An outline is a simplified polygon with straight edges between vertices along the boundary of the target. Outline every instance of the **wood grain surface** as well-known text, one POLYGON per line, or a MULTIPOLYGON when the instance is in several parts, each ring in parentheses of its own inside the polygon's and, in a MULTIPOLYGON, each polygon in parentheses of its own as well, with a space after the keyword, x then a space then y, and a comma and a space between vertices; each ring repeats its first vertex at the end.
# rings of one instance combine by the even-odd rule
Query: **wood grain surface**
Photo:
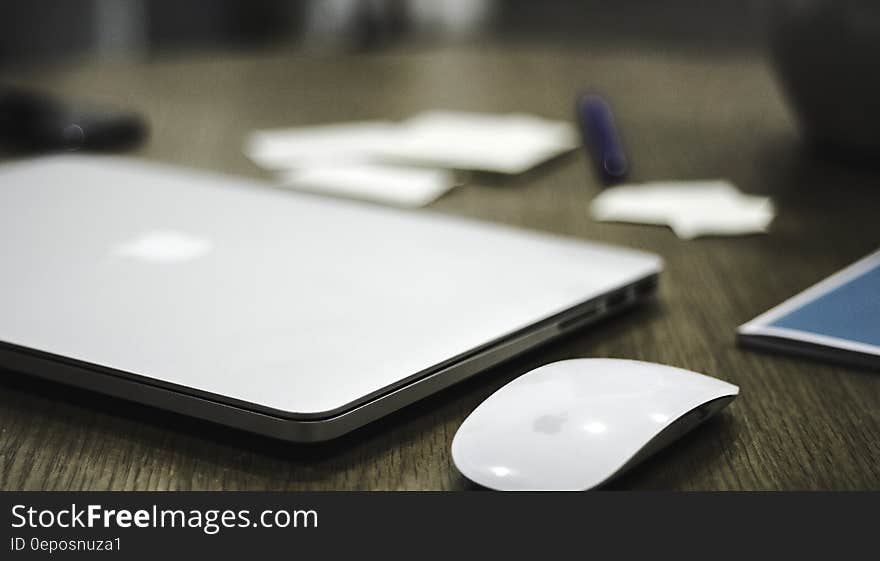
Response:
POLYGON ((477 175, 433 205, 431 210, 650 250, 663 256, 666 264, 656 302, 530 353, 333 442, 316 445, 291 445, 3 371, 0 375, 0 489, 102 490, 107 489, 474 489, 451 464, 449 447, 457 426, 484 398, 509 380, 543 363, 571 357, 618 357, 655 361, 691 369, 740 385, 741 397, 725 412, 608 487, 614 489, 880 489, 880 374, 735 347, 734 330, 738 325, 873 250, 879 245, 880 171, 854 169, 814 158, 798 145, 796 128, 765 61, 758 54, 516 45, 477 45, 363 55, 309 56, 282 53, 206 55, 139 63, 79 64, 0 76, 3 81, 45 87, 64 94, 130 106, 143 112, 151 122, 152 138, 136 154, 148 159, 249 176, 263 176, 240 152, 244 134, 257 128, 375 118, 402 118, 427 108, 532 112, 552 118, 571 119, 574 93, 588 85, 600 89, 613 101, 634 165, 634 180, 729 177, 748 193, 773 195, 780 211, 769 235, 680 241, 666 228, 593 222, 587 207, 599 188, 584 156, 576 152, 518 178, 477 175))

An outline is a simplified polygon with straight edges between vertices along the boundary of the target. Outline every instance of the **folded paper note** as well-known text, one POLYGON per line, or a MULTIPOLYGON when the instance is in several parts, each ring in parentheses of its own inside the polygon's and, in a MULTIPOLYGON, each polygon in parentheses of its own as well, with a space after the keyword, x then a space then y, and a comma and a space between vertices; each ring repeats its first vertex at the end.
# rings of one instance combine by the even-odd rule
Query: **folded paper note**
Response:
POLYGON ((316 163, 362 161, 389 163, 407 162, 430 167, 509 173, 521 173, 549 159, 575 148, 579 142, 574 128, 569 123, 549 120, 529 114, 492 114, 446 111, 428 111, 398 123, 387 121, 368 121, 256 131, 247 138, 244 147, 245 154, 261 167, 274 170, 296 168, 316 163))
POLYGON ((358 122, 276 129, 257 131, 249 135, 245 142, 244 151, 247 156, 258 165, 269 170, 286 170, 314 165, 320 165, 366 161, 380 146, 393 144, 399 135, 399 127, 388 121, 364 121, 358 122))
POLYGON ((411 168, 367 163, 313 165, 280 173, 281 186, 317 193, 339 196, 404 207, 419 207, 431 203, 455 185, 454 173, 448 171, 423 168, 411 168))
POLYGON ((401 122, 376 120, 256 131, 245 140, 244 153, 259 166, 276 172, 283 187, 368 200, 399 206, 421 206, 432 202, 456 184, 450 169, 477 170, 512 174, 522 172, 576 147, 579 141, 571 125, 526 114, 505 114, 499 115, 446 111, 428 111, 401 122))
POLYGON ((770 198, 746 195, 725 179, 706 181, 672 181, 622 185, 604 190, 591 202, 591 214, 595 220, 667 225, 682 239, 690 239, 707 235, 738 235, 765 232, 776 213, 770 198))
POLYGON ((534 115, 515 113, 498 115, 477 113, 446 111, 427 111, 400 124, 400 142, 377 145, 374 154, 383 160, 400 161, 445 168, 515 174, 524 172, 550 159, 576 148, 580 142, 573 125, 566 122, 548 120, 534 115))

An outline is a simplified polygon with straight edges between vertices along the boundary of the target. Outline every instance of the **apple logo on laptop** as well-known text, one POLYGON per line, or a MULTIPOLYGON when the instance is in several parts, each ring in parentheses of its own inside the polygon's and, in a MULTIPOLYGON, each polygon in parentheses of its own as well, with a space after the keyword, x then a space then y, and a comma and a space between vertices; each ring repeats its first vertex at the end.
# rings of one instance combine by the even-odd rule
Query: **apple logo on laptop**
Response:
POLYGON ((194 260, 210 252, 214 248, 213 244, 209 239, 182 232, 170 230, 158 230, 147 232, 138 236, 132 240, 115 246, 110 254, 114 256, 130 258, 155 263, 175 263, 194 260))

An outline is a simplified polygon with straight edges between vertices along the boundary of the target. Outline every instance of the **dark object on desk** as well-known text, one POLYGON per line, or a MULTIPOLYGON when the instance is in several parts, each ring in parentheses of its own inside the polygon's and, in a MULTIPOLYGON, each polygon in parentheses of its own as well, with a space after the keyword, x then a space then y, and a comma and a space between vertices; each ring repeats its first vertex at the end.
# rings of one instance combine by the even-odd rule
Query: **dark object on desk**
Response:
POLYGON ((35 152, 69 150, 120 150, 134 147, 146 136, 147 124, 138 114, 108 108, 73 104, 33 91, 16 88, 5 88, 0 91, 0 148, 16 152, 35 152))
POLYGON ((777 72, 809 142, 819 147, 823 152, 845 160, 876 165, 880 162, 880 136, 876 133, 880 122, 880 4, 873 0, 822 0, 811 2, 791 0, 775 0, 769 4, 772 52, 777 72))
POLYGON ((623 149, 610 105, 600 96, 590 93, 585 93, 578 97, 576 108, 578 124, 582 135, 584 144, 597 169, 600 178, 603 183, 608 184, 619 182, 625 178, 629 169, 629 164, 623 149))

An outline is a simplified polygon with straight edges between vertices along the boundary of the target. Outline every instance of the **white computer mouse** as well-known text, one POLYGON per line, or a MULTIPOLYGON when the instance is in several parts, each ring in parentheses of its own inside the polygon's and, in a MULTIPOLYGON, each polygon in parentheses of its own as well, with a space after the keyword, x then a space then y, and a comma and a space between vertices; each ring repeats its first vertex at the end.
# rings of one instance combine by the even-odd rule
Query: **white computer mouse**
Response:
POLYGON ((729 404, 740 392, 736 385, 680 368, 639 361, 612 359, 573 359, 547 364, 525 374, 509 383, 490 396, 466 418, 453 439, 452 458, 459 471, 470 480, 494 490, 587 490, 602 484, 662 448, 729 404))

